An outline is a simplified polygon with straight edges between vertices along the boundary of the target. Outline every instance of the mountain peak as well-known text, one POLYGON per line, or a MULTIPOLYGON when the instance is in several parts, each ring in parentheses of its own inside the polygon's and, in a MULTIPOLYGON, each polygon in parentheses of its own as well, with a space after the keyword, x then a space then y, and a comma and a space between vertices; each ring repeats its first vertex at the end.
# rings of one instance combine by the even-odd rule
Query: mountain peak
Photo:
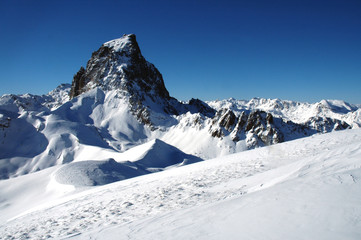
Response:
POLYGON ((135 34, 124 34, 121 38, 115 39, 107 42, 102 45, 109 48, 110 48, 117 52, 124 51, 128 51, 132 48, 136 47, 137 49, 135 50, 139 50, 139 47, 137 43, 135 34))
POLYGON ((77 74, 74 75, 70 94, 70 98, 76 97, 80 94, 96 87, 100 87, 104 90, 115 90, 117 89, 130 94, 132 96, 138 92, 140 96, 148 95, 152 95, 151 98, 155 98, 159 97, 163 99, 169 99, 169 94, 164 85, 162 76, 154 65, 146 61, 142 55, 134 34, 125 34, 123 37, 106 42, 96 51, 92 55, 85 68, 81 67, 77 74))
POLYGON ((74 76, 70 93, 70 99, 74 98, 83 93, 95 88, 99 88, 105 91, 116 91, 128 100, 130 110, 140 122, 150 125, 152 124, 150 106, 155 106, 154 110, 160 114, 179 113, 173 105, 179 103, 175 99, 171 98, 164 84, 163 78, 161 74, 155 66, 147 61, 142 55, 134 34, 127 34, 120 38, 106 42, 98 50, 93 53, 85 68, 81 67, 79 71, 74 76))

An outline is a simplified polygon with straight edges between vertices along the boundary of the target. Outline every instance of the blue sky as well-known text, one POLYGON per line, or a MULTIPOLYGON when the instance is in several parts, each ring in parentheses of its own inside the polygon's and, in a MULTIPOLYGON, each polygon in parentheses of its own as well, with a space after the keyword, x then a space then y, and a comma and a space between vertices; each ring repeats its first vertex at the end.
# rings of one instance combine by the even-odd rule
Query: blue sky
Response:
POLYGON ((144 57, 155 65, 163 75, 165 84, 171 95, 181 100, 187 100, 194 97, 204 100, 224 99, 232 97, 238 99, 249 99, 253 97, 276 98, 299 101, 314 102, 324 99, 340 99, 353 103, 361 104, 361 0, 303 0, 195 1, 142 1, 138 0, 126 1, 96 0, 78 1, 54 1, 0 0, 0 95, 7 93, 24 93, 43 94, 53 89, 61 83, 71 83, 73 76, 81 66, 85 66, 93 51, 97 50, 103 42, 120 37, 125 33, 135 33, 144 57))

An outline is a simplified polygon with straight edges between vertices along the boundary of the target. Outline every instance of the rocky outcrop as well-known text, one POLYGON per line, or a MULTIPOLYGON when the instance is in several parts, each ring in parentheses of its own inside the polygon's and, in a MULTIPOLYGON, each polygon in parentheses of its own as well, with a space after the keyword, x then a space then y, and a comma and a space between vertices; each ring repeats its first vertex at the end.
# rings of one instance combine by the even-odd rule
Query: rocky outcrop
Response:
POLYGON ((0 129, 2 129, 10 127, 10 123, 11 119, 10 117, 7 117, 2 114, 1 113, 0 120, 0 129))
POLYGON ((287 136, 295 136, 300 137, 312 135, 317 132, 317 131, 308 126, 294 123, 290 121, 284 121, 279 118, 274 118, 272 114, 257 110, 250 112, 243 111, 237 116, 231 109, 222 109, 216 113, 214 118, 212 119, 212 123, 209 129, 210 134, 214 137, 221 138, 229 135, 234 142, 245 140, 248 148, 252 148, 270 145, 282 142, 286 140, 292 140, 287 136))
POLYGON ((212 108, 206 103, 198 99, 196 99, 192 98, 189 102, 187 106, 187 110, 192 113, 200 113, 208 117, 213 118, 216 112, 213 108, 212 108))
POLYGON ((309 119, 309 121, 305 124, 312 128, 316 130, 317 132, 322 133, 330 132, 336 130, 342 130, 351 128, 350 125, 343 121, 337 119, 333 119, 325 117, 313 117, 309 119))
POLYGON ((261 111, 255 111, 250 113, 248 117, 247 122, 245 129, 247 135, 246 139, 248 148, 253 148, 259 146, 270 145, 282 142, 284 141, 283 133, 275 125, 273 116, 269 113, 261 111))
POLYGON ((234 113, 229 109, 223 109, 217 112, 212 120, 212 124, 209 131, 213 137, 217 137, 219 138, 223 137, 231 132, 234 127, 235 123, 237 119, 234 113))
POLYGON ((312 135, 316 133, 324 133, 338 130, 342 130, 352 128, 345 122, 340 120, 322 117, 313 117, 303 124, 297 124, 291 121, 273 117, 272 113, 267 113, 263 111, 257 110, 249 112, 243 111, 237 116, 231 109, 223 108, 216 113, 212 121, 209 131, 213 137, 222 138, 229 135, 234 142, 245 140, 248 148, 253 148, 261 146, 265 146, 312 135))
POLYGON ((86 86, 85 70, 83 66, 82 66, 78 72, 74 75, 70 92, 69 96, 71 97, 69 98, 73 98, 81 94, 84 90, 85 84, 86 86))

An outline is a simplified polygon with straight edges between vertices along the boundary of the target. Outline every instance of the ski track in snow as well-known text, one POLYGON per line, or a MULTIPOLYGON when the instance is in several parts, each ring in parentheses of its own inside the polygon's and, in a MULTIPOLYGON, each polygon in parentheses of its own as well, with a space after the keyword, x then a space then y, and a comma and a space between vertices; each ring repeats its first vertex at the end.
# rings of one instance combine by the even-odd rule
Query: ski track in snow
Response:
MULTIPOLYGON (((321 180, 335 184, 359 184, 361 176, 359 169, 361 168, 361 130, 347 131, 315 136, 277 145, 239 153, 179 168, 126 180, 77 193, 61 203, 35 211, 13 219, 0 226, 0 239, 38 239, 78 237, 83 238, 90 238, 86 233, 95 233, 100 235, 102 231, 116 227, 127 227, 125 232, 129 236, 122 236, 129 239, 138 232, 142 221, 183 209, 190 209, 197 206, 201 207, 223 202, 232 199, 241 199, 255 192, 270 188, 282 182, 290 183, 300 181, 309 182, 321 180)), ((361 225, 361 214, 357 209, 354 219, 356 225, 361 225)))

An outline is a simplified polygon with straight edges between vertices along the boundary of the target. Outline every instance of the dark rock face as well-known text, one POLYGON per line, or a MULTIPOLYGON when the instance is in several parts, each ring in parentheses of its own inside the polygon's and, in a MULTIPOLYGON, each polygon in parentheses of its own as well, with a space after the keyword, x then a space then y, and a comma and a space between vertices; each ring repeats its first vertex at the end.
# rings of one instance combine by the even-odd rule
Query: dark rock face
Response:
POLYGON ((240 140, 241 140, 242 137, 245 138, 245 134, 244 129, 248 119, 248 115, 244 112, 242 112, 240 116, 238 118, 237 123, 233 131, 232 132, 232 140, 236 142, 240 140))
POLYGON ((317 131, 308 126, 294 123, 290 121, 285 121, 279 118, 274 118, 272 114, 261 111, 253 111, 249 113, 243 111, 238 117, 231 109, 222 109, 216 113, 214 118, 212 120, 212 124, 209 130, 210 133, 213 137, 222 138, 229 135, 234 142, 237 142, 244 139, 248 148, 253 148, 261 146, 265 146, 283 142, 284 141, 311 135, 317 132, 317 131), (296 137, 292 138, 289 138, 291 135, 296 137))
MULTIPOLYGON (((5 118, 7 119, 1 119, 0 122, 0 130, 5 130, 3 129, 8 128, 10 127, 10 123, 11 119, 9 118, 5 118)), ((4 135, 6 136, 6 132, 4 135)))
POLYGON ((233 129, 237 119, 235 115, 232 111, 228 109, 225 113, 222 114, 219 120, 219 124, 223 127, 228 131, 231 131, 233 129))
POLYGON ((228 133, 232 131, 232 128, 236 120, 236 117, 234 113, 229 109, 221 109, 221 110, 217 112, 212 120, 212 124, 210 130, 209 130, 212 136, 220 138, 226 136, 227 134, 228 133))
POLYGON ((216 111, 207 104, 201 100, 192 98, 189 102, 188 105, 188 111, 190 111, 192 113, 200 113, 208 117, 213 118, 216 112, 216 111))
POLYGON ((322 133, 330 132, 334 130, 342 130, 351 128, 346 122, 335 119, 319 117, 313 117, 309 119, 309 120, 306 124, 310 127, 316 130, 317 132, 322 133))
POLYGON ((146 61, 142 55, 134 34, 131 34, 125 35, 122 38, 111 41, 104 44, 96 51, 92 55, 85 69, 82 67, 74 77, 72 85, 72 89, 70 94, 71 98, 75 97, 84 92, 94 87, 100 86, 106 90, 113 89, 121 89, 127 91, 134 91, 134 88, 138 87, 145 93, 150 94, 152 90, 154 95, 166 99, 170 98, 169 94, 164 84, 162 76, 153 64, 146 61))
POLYGON ((257 110, 249 113, 243 111, 238 117, 229 109, 222 109, 216 113, 212 120, 212 124, 209 130, 210 133, 213 137, 222 138, 230 134, 231 139, 235 142, 242 140, 246 140, 246 144, 248 148, 252 148, 270 145, 303 137, 310 136, 316 133, 324 133, 336 130, 343 130, 351 127, 343 121, 329 118, 317 117, 312 118, 307 122, 303 124, 297 124, 293 122, 273 117, 272 114, 257 110))
POLYGON ((81 94, 85 85, 85 71, 84 67, 81 67, 79 71, 74 75, 72 84, 70 92, 70 98, 73 98, 81 94))
POLYGON ((273 116, 269 113, 261 111, 255 111, 250 113, 248 117, 247 122, 245 129, 246 132, 251 133, 251 140, 247 139, 249 143, 249 147, 255 147, 259 145, 270 145, 282 142, 284 141, 283 133, 274 125, 273 116))

